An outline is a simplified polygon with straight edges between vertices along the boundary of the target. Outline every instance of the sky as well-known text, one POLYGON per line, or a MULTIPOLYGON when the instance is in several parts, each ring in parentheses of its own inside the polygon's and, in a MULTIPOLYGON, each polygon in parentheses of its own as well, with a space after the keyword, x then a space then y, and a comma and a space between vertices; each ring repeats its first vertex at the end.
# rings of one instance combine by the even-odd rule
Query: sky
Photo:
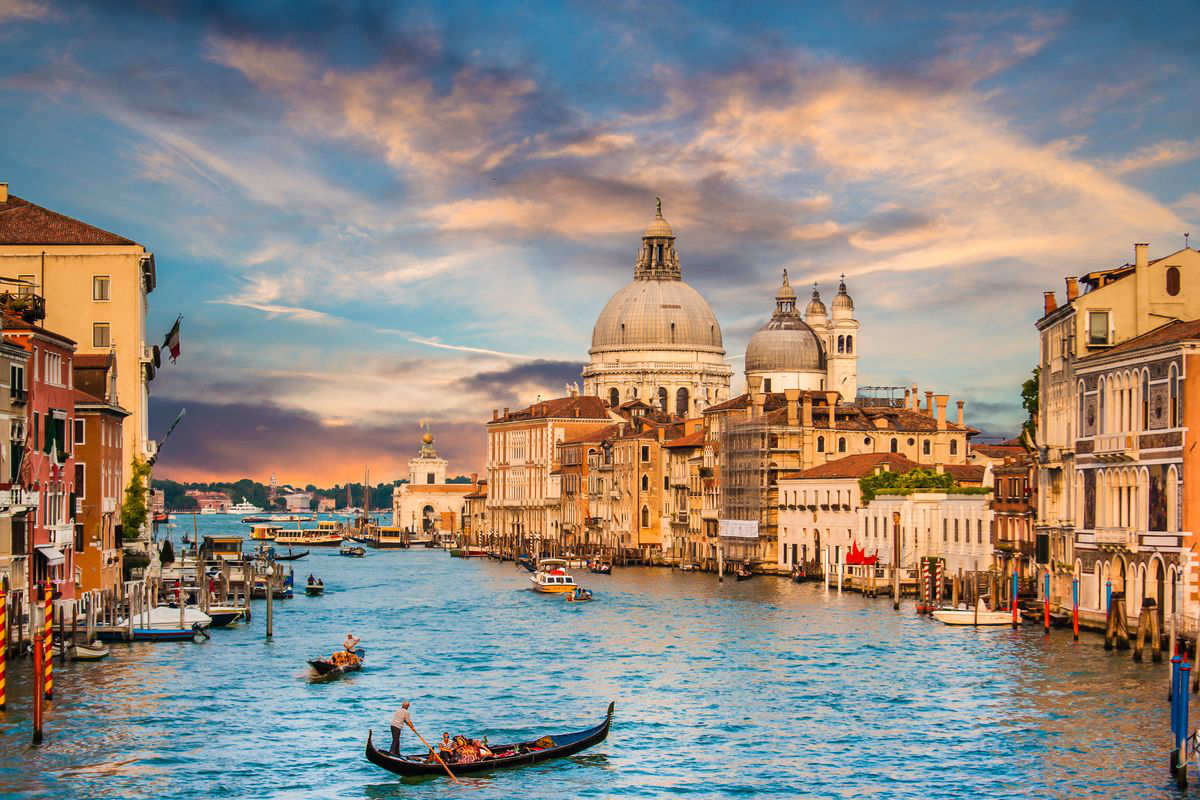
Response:
POLYGON ((684 278, 706 297, 720 321, 738 392, 745 342, 768 317, 783 268, 798 287, 817 281, 827 302, 843 273, 860 321, 860 385, 918 385, 966 401, 967 422, 990 434, 1014 433, 1022 416, 1019 388, 1038 358, 1036 330, 1044 289, 1063 295, 1063 277, 1131 261, 1134 242, 1149 241, 1152 258, 1176 251, 1200 217, 1200 128, 1196 103, 1200 34, 1189 3, 971 4, 970 10, 927 3, 524 3, 84 2, 0 0, 0 178, 18 196, 134 239, 155 252, 160 282, 150 299, 148 338, 156 342, 182 313, 183 355, 152 383, 151 436, 160 436, 181 407, 189 412, 163 451, 156 474, 181 480, 247 477, 316 484, 402 477, 427 419, 452 473, 482 472, 490 411, 562 394, 586 360, 593 321, 609 297, 631 279, 638 240, 659 196, 676 234, 684 278))

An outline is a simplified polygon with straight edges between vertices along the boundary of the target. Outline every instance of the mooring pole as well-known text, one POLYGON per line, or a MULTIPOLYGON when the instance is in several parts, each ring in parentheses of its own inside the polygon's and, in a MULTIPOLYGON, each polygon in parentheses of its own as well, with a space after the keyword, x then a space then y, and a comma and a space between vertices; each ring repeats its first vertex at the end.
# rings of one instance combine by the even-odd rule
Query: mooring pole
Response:
POLYGON ((273 635, 273 584, 274 568, 269 566, 266 571, 267 578, 266 613, 266 637, 269 641, 273 635))
POLYGON ((1012 583, 1011 587, 1012 591, 1011 598, 1012 620, 1012 626, 1014 630, 1019 626, 1017 597, 1018 593, 1018 574, 1014 564, 1014 569, 1012 575, 1012 583))
POLYGON ((1044 578, 1044 633, 1049 636, 1050 630, 1050 595, 1051 577, 1048 569, 1044 578))
POLYGON ((1182 789, 1187 789, 1187 771, 1188 757, 1187 750, 1189 706, 1189 698, 1186 689, 1189 682, 1190 665, 1185 659, 1179 668, 1182 674, 1181 683, 1185 690, 1180 693, 1179 708, 1179 729, 1177 733, 1178 751, 1178 766, 1175 774, 1177 786, 1182 789))
MULTIPOLYGON (((37 642, 36 634, 31 630, 31 639, 34 643, 33 648, 34 663, 33 700, 33 745, 41 744, 43 737, 43 721, 44 711, 43 688, 44 682, 43 663, 43 654, 41 646, 37 642)), ((30 624, 32 630, 33 614, 33 607, 31 603, 30 610, 30 624)))
POLYGON ((1079 580, 1076 576, 1072 581, 1072 597, 1073 619, 1073 631, 1074 641, 1078 641, 1079 637, 1079 616, 1078 609, 1079 587, 1079 580))
POLYGON ((4 640, 0 644, 0 711, 6 710, 6 662, 8 646, 6 596, 6 592, 0 591, 0 629, 4 634, 4 640))
POLYGON ((901 532, 900 524, 901 518, 900 512, 894 511, 892 515, 894 540, 893 547, 894 556, 893 567, 893 610, 900 610, 900 592, 901 582, 900 573, 902 553, 901 532))
POLYGON ((1181 691, 1180 680, 1182 673, 1180 668, 1183 658, 1176 653, 1171 659, 1170 723, 1172 738, 1172 748, 1169 765, 1172 774, 1174 774, 1178 758, 1179 724, 1179 709, 1181 696, 1186 697, 1186 690, 1181 691))
POLYGON ((43 645, 44 649, 44 669, 45 673, 44 692, 46 700, 52 699, 53 695, 53 626, 54 622, 53 607, 53 594, 51 586, 47 581, 44 590, 45 607, 43 645))

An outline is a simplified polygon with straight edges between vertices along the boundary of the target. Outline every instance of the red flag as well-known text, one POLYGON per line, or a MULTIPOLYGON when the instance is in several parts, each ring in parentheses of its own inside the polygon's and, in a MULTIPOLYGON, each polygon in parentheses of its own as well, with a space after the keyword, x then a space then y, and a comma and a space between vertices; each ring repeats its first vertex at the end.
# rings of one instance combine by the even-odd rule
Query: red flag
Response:
POLYGON ((181 353, 180 331, 180 327, 182 316, 180 315, 164 339, 163 347, 169 351, 173 364, 181 353))

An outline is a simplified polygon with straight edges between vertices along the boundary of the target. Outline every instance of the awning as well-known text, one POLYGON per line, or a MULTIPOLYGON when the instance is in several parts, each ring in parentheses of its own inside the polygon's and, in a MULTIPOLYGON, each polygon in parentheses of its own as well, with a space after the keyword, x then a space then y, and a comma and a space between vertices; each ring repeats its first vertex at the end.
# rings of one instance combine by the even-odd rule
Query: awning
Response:
POLYGON ((65 558, 62 552, 52 545, 43 545, 35 547, 39 554, 45 558, 48 566, 57 566, 65 563, 65 558))

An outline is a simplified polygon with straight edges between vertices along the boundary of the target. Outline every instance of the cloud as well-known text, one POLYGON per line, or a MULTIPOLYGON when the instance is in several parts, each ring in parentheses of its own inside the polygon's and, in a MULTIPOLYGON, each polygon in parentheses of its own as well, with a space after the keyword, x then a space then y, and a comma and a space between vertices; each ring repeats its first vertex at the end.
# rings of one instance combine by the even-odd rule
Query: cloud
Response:
POLYGON ((14 20, 32 20, 43 19, 49 15, 49 9, 47 4, 36 0, 0 0, 0 24, 14 20))
POLYGON ((1200 158, 1200 138, 1192 140, 1166 140, 1139 148, 1125 156, 1109 161, 1101 162, 1101 167, 1116 175, 1124 175, 1188 162, 1200 158))
POLYGON ((464 379, 461 384, 464 389, 494 398, 498 404, 517 405, 524 401, 531 401, 537 395, 548 397, 564 396, 565 384, 580 383, 583 363, 572 361, 556 361, 539 359, 534 361, 496 370, 481 372, 464 379))
MULTIPOLYGON (((416 336, 407 336, 408 341, 430 347, 461 352, 474 353, 520 359, 531 359, 537 357, 527 355, 511 353, 482 348, 460 345, 447 344, 436 339, 427 338, 416 336)), ((380 329, 382 332, 393 332, 380 329)))

